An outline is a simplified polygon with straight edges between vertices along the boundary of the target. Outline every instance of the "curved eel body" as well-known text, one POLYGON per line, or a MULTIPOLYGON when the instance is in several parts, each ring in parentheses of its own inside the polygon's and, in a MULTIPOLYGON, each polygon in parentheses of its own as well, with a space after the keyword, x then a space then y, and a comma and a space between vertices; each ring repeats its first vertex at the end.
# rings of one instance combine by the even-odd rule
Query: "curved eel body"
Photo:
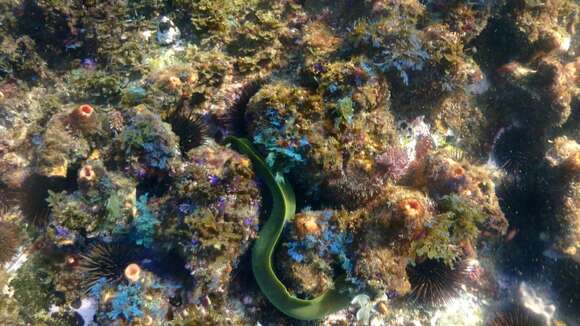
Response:
POLYGON ((265 182, 271 194, 273 202, 270 216, 262 228, 252 250, 252 268, 256 281, 262 292, 275 307, 287 315, 296 319, 305 320, 313 320, 320 319, 329 314, 349 306, 351 298, 347 291, 347 286, 343 276, 335 280, 335 287, 313 299, 307 300, 297 298, 290 293, 274 272, 272 257, 277 243, 287 220, 292 219, 296 210, 295 197, 292 187, 283 179, 277 180, 268 167, 263 159, 257 152, 249 140, 243 138, 229 137, 226 140, 233 148, 249 157, 253 164, 255 173, 265 182))

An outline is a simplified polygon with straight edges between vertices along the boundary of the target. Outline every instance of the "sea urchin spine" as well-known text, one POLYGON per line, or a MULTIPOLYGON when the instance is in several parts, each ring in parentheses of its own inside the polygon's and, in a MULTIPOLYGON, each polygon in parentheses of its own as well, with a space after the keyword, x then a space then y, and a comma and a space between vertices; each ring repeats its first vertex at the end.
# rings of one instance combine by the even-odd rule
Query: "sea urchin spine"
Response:
POLYGON ((445 304, 451 300, 459 294, 466 277, 465 265, 462 261, 458 261, 450 267, 440 260, 428 259, 414 266, 408 266, 407 271, 412 286, 412 290, 410 295, 411 299, 421 304, 429 306, 440 306, 445 304))
MULTIPOLYGON (((109 283, 116 283, 122 278, 128 268, 133 265, 136 259, 135 251, 128 247, 120 243, 108 243, 100 242, 92 246, 92 247, 86 255, 82 255, 80 265, 81 270, 85 275, 83 287, 88 291, 103 278, 109 283)), ((131 275, 135 274, 134 269, 132 269, 131 275)))
POLYGON ((531 312, 520 306, 516 306, 514 305, 496 313, 492 319, 485 326, 541 326, 545 325, 542 319, 537 316, 533 315, 531 312))
POLYGON ((171 116, 169 119, 169 123, 171 124, 173 132, 180 137, 180 148, 183 154, 192 149, 201 145, 207 140, 209 133, 209 129, 206 123, 203 119, 203 116, 194 117, 192 114, 186 115, 181 109, 177 109, 171 116))

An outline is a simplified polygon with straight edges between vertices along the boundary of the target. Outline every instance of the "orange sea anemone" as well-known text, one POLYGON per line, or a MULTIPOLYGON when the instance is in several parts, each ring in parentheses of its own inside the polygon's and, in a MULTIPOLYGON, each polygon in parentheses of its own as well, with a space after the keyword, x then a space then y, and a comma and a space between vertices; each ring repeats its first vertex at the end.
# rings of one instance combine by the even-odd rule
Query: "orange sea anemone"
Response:
POLYGON ((93 115, 94 113, 94 109, 91 105, 87 104, 82 104, 73 111, 72 114, 75 119, 82 121, 86 121, 90 119, 93 115))
POLYGON ((406 229, 410 231, 412 236, 414 236, 422 231, 428 216, 425 206, 421 201, 414 198, 407 198, 397 202, 395 210, 395 214, 399 216, 404 222, 406 229))
POLYGON ((90 183, 96 180, 97 176, 92 166, 90 165, 84 165, 80 170, 78 175, 78 179, 81 183, 82 182, 90 183))
POLYGON ((297 216, 296 215, 295 224, 297 232, 299 237, 303 237, 310 234, 319 235, 321 231, 319 226, 316 221, 315 217, 308 214, 302 214, 297 216))
POLYGON ((397 210, 398 214, 407 220, 420 219, 425 215, 425 209, 423 205, 419 200, 412 198, 407 198, 402 200, 397 203, 397 210))
POLYGON ((98 122, 95 109, 91 105, 87 104, 82 104, 73 110, 69 115, 69 120, 72 125, 88 131, 92 130, 97 128, 98 122))
POLYGON ((78 265, 79 264, 79 260, 76 256, 72 255, 67 255, 64 260, 65 260, 65 264, 70 267, 73 267, 78 265))
POLYGON ((454 179, 458 180, 464 178, 465 176, 465 169, 459 165, 452 167, 451 171, 450 172, 450 176, 454 179))
POLYGON ((167 87, 171 90, 178 90, 182 85, 183 84, 180 78, 175 76, 170 76, 167 81, 167 87))
POLYGON ((131 263, 125 268, 124 273, 125 276, 129 281, 134 282, 138 281, 141 276, 141 269, 139 265, 134 263, 131 263))

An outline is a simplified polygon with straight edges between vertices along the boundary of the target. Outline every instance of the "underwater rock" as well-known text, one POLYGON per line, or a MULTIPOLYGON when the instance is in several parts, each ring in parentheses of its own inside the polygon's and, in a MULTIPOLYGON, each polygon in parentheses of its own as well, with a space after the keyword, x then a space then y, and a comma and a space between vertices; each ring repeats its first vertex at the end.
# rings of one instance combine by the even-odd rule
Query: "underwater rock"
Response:
POLYGON ((32 83, 50 78, 52 74, 47 68, 47 64, 38 53, 36 42, 28 36, 23 36, 14 38, 10 37, 3 37, 0 42, 1 46, 0 55, 2 56, 0 81, 10 80, 12 78, 22 79, 32 83))
POLYGON ((564 136, 556 138, 553 142, 553 146, 547 151, 546 156, 547 161, 551 168, 554 180, 557 184, 555 191, 552 194, 552 201, 555 208, 555 224, 553 228, 556 233, 552 236, 555 240, 557 249, 561 252, 573 258, 579 256, 580 241, 580 145, 575 141, 564 136))
POLYGON ((169 299, 174 290, 172 284, 164 283, 152 273, 141 270, 139 266, 135 264, 131 264, 127 266, 125 273, 126 280, 115 287, 105 283, 101 284, 100 290, 92 290, 98 295, 99 303, 97 313, 95 318, 98 324, 119 325, 124 325, 128 322, 137 325, 155 325, 165 322, 167 314, 171 307, 169 299), (138 275, 132 275, 136 270, 140 270, 138 275))
POLYGON ((87 161, 79 168, 78 179, 79 190, 71 193, 63 192, 52 192, 47 200, 51 209, 52 222, 50 236, 58 244, 67 244, 71 241, 78 240, 79 233, 89 237, 109 235, 117 229, 127 226, 136 213, 136 182, 117 173, 107 171, 101 161, 87 161))
POLYGON ((162 16, 159 21, 157 34, 156 37, 158 42, 162 45, 169 45, 175 43, 179 38, 181 34, 179 29, 167 16, 162 16))
POLYGON ((294 221, 290 226, 288 237, 276 256, 275 261, 276 268, 283 282, 300 298, 311 298, 316 297, 334 286, 334 280, 337 273, 351 275, 353 271, 351 247, 352 240, 346 231, 341 229, 341 222, 349 212, 326 209, 318 211, 306 211, 296 214, 294 221), (339 266, 335 272, 333 266, 339 266))
MULTIPOLYGON (((20 245, 22 236, 21 235, 21 230, 15 224, 4 221, 5 216, 1 216, 2 218, 0 221, 0 253, 1 251, 0 259, 0 266, 11 260, 16 253, 18 248, 20 245)), ((0 214, 5 215, 1 211, 0 214)))
POLYGON ((366 207, 367 212, 363 218, 360 229, 357 233, 355 257, 355 275, 374 293, 393 291, 398 294, 403 295, 409 292, 411 287, 405 270, 409 260, 407 253, 408 242, 418 234, 423 233, 423 228, 432 214, 431 203, 420 192, 402 188, 392 188, 366 207))
MULTIPOLYGON (((431 196, 435 198, 440 198, 447 195, 456 194, 460 197, 479 206, 485 213, 488 217, 485 224, 487 229, 497 234, 504 234, 507 230, 508 223, 504 214, 501 209, 495 190, 495 182, 497 179, 493 171, 484 165, 482 166, 473 165, 461 157, 454 157, 461 160, 458 161, 453 160, 454 150, 443 150, 432 153, 427 159, 425 167, 424 175, 427 179, 422 181, 428 188, 431 196)), ((418 177, 417 181, 422 180, 418 177)))
POLYGON ((411 288, 405 269, 408 261, 404 256, 399 255, 388 248, 370 248, 361 249, 361 251, 358 255, 359 258, 355 267, 355 275, 360 279, 364 281, 369 289, 375 293, 390 291, 403 295, 409 292, 411 288))
POLYGON ((576 282, 580 248, 578 128, 578 4, 571 0, 459 1, 380 0, 300 0, 50 1, 0 1, 0 326, 132 325, 301 325, 284 314, 308 319, 321 314, 290 311, 279 302, 298 302, 305 311, 321 306, 308 300, 326 292, 325 304, 344 301, 344 309, 307 323, 334 324, 406 325, 545 324, 543 320, 575 322, 576 282), (278 210, 293 211, 299 211, 285 223, 270 264, 285 288, 276 304, 267 289, 256 287, 251 247, 256 239, 268 239, 265 216, 278 210), (231 136, 248 138, 272 172, 272 178, 256 178, 269 169, 256 168, 248 158, 222 144, 231 136), (297 191, 295 200, 271 203, 270 181, 297 191), (526 285, 516 290, 522 279, 562 296, 552 303, 526 285), (526 297, 514 310, 505 303, 526 297), (328 289, 349 287, 338 295, 328 289))
POLYGON ((190 150, 187 154, 187 162, 182 165, 168 194, 164 207, 169 213, 162 222, 161 229, 165 230, 160 236, 180 243, 181 250, 196 285, 193 295, 195 301, 199 302, 203 297, 208 296, 214 301, 220 301, 226 296, 233 272, 242 256, 248 248, 251 240, 257 236, 258 220, 260 209, 260 194, 254 180, 250 160, 231 150, 212 142, 190 150))
POLYGON ((310 189, 320 189, 320 194, 327 200, 335 205, 343 205, 353 207, 369 200, 379 192, 380 186, 385 180, 374 174, 375 158, 386 151, 389 143, 394 143, 394 120, 388 109, 389 95, 387 85, 364 63, 341 62, 319 68, 313 67, 305 73, 312 74, 318 81, 315 93, 306 88, 279 82, 264 86, 249 102, 246 114, 248 129, 254 140, 265 151, 267 163, 277 171, 288 173, 295 182, 310 189))
POLYGON ((428 120, 432 122, 434 133, 446 136, 440 141, 450 145, 458 147, 457 152, 464 151, 464 156, 468 156, 470 160, 477 162, 486 162, 488 158, 488 153, 491 141, 496 130, 499 118, 498 114, 488 104, 476 100, 471 96, 463 92, 459 92, 441 100, 439 104, 435 106, 429 115, 428 120))
POLYGON ((479 3, 467 3, 459 1, 451 1, 444 4, 433 5, 438 7, 435 12, 440 12, 444 17, 444 22, 449 26, 451 30, 459 34, 464 43, 467 43, 477 37, 484 29, 487 25, 489 20, 492 16, 493 10, 491 9, 489 4, 479 3))
POLYGON ((500 78, 508 87, 502 91, 517 96, 519 103, 513 103, 521 115, 535 123, 549 127, 561 126, 568 120, 571 114, 571 103, 573 97, 577 97, 579 93, 576 81, 576 63, 564 64, 554 57, 547 57, 542 59, 533 67, 528 67, 517 62, 511 62, 499 68, 500 78))
POLYGON ((55 115, 49 122, 43 135, 43 142, 38 148, 38 169, 41 174, 48 177, 66 177, 70 166, 76 166, 82 160, 88 158, 91 151, 94 139, 94 135, 100 131, 100 123, 97 116, 93 108, 87 105, 80 106, 55 115), (87 112, 83 112, 86 108, 87 112))
POLYGON ((552 324, 552 322, 556 309, 556 307, 548 302, 537 294, 535 289, 531 287, 524 282, 522 282, 519 287, 519 293, 521 302, 524 307, 532 312, 533 314, 538 315, 543 319, 545 324, 548 325, 552 324))
POLYGON ((10 152, 2 155, 0 159, 0 173, 2 184, 9 188, 13 189, 17 189, 21 188, 25 180, 31 173, 29 169, 28 169, 30 162, 17 153, 10 152))
POLYGON ((118 136, 114 139, 113 144, 115 151, 112 157, 120 164, 132 175, 140 178, 157 173, 166 173, 171 170, 171 167, 178 158, 180 154, 178 148, 178 139, 172 131, 170 125, 162 121, 158 115, 150 112, 145 107, 138 107, 128 124, 118 136))
POLYGON ((571 19, 573 19, 574 5, 572 2, 564 1, 552 1, 543 6, 539 6, 533 2, 522 1, 512 7, 512 13, 514 18, 511 22, 515 36, 516 44, 521 45, 520 52, 531 58, 544 56, 556 52, 564 52, 570 49, 571 39, 570 31, 568 28, 571 19))
POLYGON ((578 173, 578 154, 580 151, 580 144, 573 140, 565 136, 558 137, 552 141, 553 145, 548 150, 546 154, 546 159, 549 165, 554 168, 559 169, 563 172, 574 178, 578 173))

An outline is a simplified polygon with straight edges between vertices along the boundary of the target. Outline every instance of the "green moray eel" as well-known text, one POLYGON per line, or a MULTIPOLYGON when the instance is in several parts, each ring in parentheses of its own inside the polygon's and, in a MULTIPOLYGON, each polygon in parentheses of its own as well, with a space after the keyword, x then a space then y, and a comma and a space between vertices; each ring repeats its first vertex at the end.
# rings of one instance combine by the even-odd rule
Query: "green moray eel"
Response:
POLYGON ((290 317, 301 320, 313 320, 320 319, 329 314, 349 306, 351 299, 344 275, 336 280, 334 288, 311 300, 300 299, 290 294, 288 290, 276 275, 274 271, 272 257, 277 243, 287 220, 292 219, 295 213, 296 206, 294 192, 290 184, 282 178, 276 178, 266 164, 264 160, 257 152, 249 140, 243 138, 229 137, 225 140, 236 150, 248 156, 252 162, 255 172, 266 184, 271 194, 273 202, 270 216, 262 228, 252 250, 252 267, 255 278, 262 292, 275 307, 290 317))

